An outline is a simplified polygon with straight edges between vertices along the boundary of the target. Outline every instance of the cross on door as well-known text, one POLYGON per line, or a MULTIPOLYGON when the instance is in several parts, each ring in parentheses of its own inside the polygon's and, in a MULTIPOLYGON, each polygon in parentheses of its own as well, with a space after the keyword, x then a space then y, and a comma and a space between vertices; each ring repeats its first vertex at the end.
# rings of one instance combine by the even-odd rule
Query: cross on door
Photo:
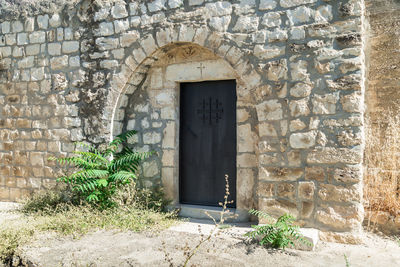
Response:
POLYGON ((204 123, 208 123, 207 122, 211 125, 213 122, 218 123, 220 119, 222 119, 223 108, 222 107, 222 103, 217 99, 213 100, 211 97, 207 99, 203 99, 199 104, 200 108, 197 111, 197 113, 204 123))

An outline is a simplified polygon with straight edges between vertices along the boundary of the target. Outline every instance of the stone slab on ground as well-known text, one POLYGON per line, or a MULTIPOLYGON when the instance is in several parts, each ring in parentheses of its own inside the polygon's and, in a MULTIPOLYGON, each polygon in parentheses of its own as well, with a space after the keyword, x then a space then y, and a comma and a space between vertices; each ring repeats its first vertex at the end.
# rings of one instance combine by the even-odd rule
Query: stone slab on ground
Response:
POLYGON ((4 223, 7 220, 11 220, 16 219, 20 216, 19 214, 14 212, 20 205, 20 204, 12 202, 0 202, 0 225, 4 223))

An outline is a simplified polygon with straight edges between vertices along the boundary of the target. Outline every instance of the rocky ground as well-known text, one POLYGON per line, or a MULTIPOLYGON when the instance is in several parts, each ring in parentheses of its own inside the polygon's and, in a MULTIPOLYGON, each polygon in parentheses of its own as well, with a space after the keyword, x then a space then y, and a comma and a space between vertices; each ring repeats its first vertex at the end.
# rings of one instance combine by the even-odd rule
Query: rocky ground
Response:
MULTIPOLYGON (((175 267, 183 264, 185 247, 194 248, 201 238, 198 232, 199 224, 203 234, 207 234, 213 226, 203 221, 198 222, 184 222, 160 233, 144 233, 122 232, 100 231, 89 234, 79 239, 75 239, 71 237, 58 237, 51 233, 41 235, 29 245, 22 248, 19 254, 22 262, 29 263, 33 266, 162 266, 170 266, 169 262, 165 260, 166 253, 175 267)), ((246 239, 241 235, 249 228, 233 227, 223 231, 218 237, 214 237, 202 246, 190 262, 189 266, 342 266, 346 266, 345 254, 351 266, 400 266, 400 246, 395 241, 369 233, 365 234, 365 243, 361 245, 346 245, 333 243, 319 242, 315 250, 311 252, 288 249, 286 251, 266 249, 246 239)), ((11 214, 4 211, 0 215, 3 219, 0 223, 12 222, 16 217, 5 218, 11 214)))

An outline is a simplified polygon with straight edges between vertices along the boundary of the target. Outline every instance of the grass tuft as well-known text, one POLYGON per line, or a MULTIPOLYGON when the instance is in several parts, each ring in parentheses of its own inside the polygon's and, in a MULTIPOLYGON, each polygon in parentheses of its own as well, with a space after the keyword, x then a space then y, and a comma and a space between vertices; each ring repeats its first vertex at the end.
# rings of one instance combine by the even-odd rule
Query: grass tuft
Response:
POLYGON ((0 226, 0 262, 10 263, 14 254, 17 254, 18 248, 33 240, 36 234, 43 232, 54 232, 60 235, 71 235, 76 238, 78 238, 87 233, 99 230, 115 230, 141 232, 144 231, 157 232, 167 228, 177 222, 176 214, 172 213, 166 213, 150 209, 138 208, 133 205, 127 205, 105 210, 100 210, 88 205, 77 205, 67 200, 63 193, 47 192, 36 196, 25 202, 20 210, 20 217, 17 223, 8 224, 4 223, 0 226))

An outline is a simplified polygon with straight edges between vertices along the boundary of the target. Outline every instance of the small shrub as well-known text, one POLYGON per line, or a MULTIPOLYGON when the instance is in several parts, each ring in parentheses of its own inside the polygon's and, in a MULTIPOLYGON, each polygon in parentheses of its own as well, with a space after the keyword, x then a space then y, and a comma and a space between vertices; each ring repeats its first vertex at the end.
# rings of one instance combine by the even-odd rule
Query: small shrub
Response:
MULTIPOLYGON (((309 245, 311 244, 299 233, 299 227, 294 224, 295 218, 288 214, 284 214, 277 219, 274 223, 263 225, 251 225, 255 230, 245 234, 247 236, 256 239, 261 235, 260 245, 267 246, 274 248, 280 248, 284 249, 289 246, 294 247, 294 241, 298 240, 299 241, 309 245)), ((254 210, 250 210, 249 213, 256 216, 271 220, 275 220, 269 215, 261 211, 254 210)))
POLYGON ((136 174, 140 163, 144 159, 150 156, 153 152, 145 152, 141 153, 132 151, 131 149, 125 146, 121 152, 117 152, 120 145, 122 145, 125 141, 136 133, 136 131, 129 131, 118 136, 103 149, 98 149, 93 146, 81 144, 89 151, 75 151, 76 156, 61 158, 50 158, 50 160, 54 160, 69 167, 73 167, 78 170, 69 175, 61 177, 56 180, 63 182, 72 187, 72 190, 80 193, 86 202, 94 204, 101 208, 107 208, 115 205, 112 198, 119 188, 134 182, 137 178, 136 174))

